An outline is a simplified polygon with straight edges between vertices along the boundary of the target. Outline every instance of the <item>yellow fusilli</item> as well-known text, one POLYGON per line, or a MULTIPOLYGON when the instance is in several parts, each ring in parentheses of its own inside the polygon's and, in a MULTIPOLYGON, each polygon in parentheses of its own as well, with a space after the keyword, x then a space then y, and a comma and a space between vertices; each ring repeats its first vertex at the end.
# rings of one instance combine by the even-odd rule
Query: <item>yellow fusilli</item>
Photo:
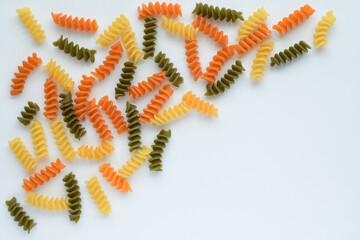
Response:
POLYGON ((104 140, 101 145, 95 147, 93 146, 83 145, 78 148, 76 152, 78 156, 79 156, 82 158, 87 158, 90 160, 94 159, 96 161, 105 157, 111 154, 111 152, 115 150, 115 149, 111 142, 107 140, 104 140))
POLYGON ((256 79, 261 81, 263 80, 262 77, 263 76, 266 64, 273 49, 274 43, 275 42, 269 41, 267 42, 263 42, 260 46, 259 50, 257 52, 256 57, 253 62, 251 74, 250 72, 250 79, 256 79))
POLYGON ((35 170, 35 168, 38 162, 37 159, 33 158, 33 157, 29 152, 26 147, 23 143, 21 139, 18 137, 17 137, 10 141, 8 141, 8 143, 11 149, 15 156, 20 162, 28 172, 34 172, 35 170))
POLYGON ((112 22, 112 23, 108 28, 108 30, 104 30, 104 34, 99 35, 101 36, 96 40, 96 43, 101 45, 104 48, 106 48, 111 42, 115 40, 124 29, 126 27, 130 25, 130 22, 127 17, 121 14, 120 16, 116 18, 116 20, 112 22))
POLYGON ((31 122, 30 126, 29 126, 32 139, 33 139, 32 144, 33 142, 33 147, 35 151, 35 155, 39 158, 38 159, 48 158, 49 156, 46 141, 45 135, 42 123, 37 119, 35 119, 35 120, 31 122))
POLYGON ((28 191, 27 194, 27 198, 25 201, 26 204, 30 204, 35 207, 50 211, 62 211, 67 210, 69 209, 68 205, 69 205, 67 197, 52 197, 46 196, 42 194, 33 193, 32 191, 28 191))
POLYGON ((238 36, 236 40, 239 41, 243 39, 253 32, 253 31, 265 21, 269 15, 262 6, 261 8, 258 8, 257 11, 253 12, 253 15, 251 16, 246 20, 244 22, 239 28, 238 31, 238 36))
POLYGON ((166 16, 162 16, 162 20, 161 25, 164 29, 171 33, 190 40, 195 40, 198 29, 189 24, 187 25, 181 22, 175 22, 175 20, 171 18, 167 18, 166 16))
POLYGON ((66 160, 71 161, 75 161, 76 159, 76 154, 69 140, 62 122, 60 118, 57 120, 53 121, 50 126, 52 130, 53 135, 60 152, 66 160))
POLYGON ((195 109, 199 112, 203 112, 201 113, 208 116, 212 115, 216 117, 218 117, 218 109, 214 107, 214 105, 204 100, 203 100, 196 96, 196 94, 193 94, 192 91, 190 91, 185 94, 184 95, 182 99, 187 105, 193 109, 195 109))
POLYGON ((126 27, 122 33, 122 38, 124 45, 125 50, 126 48, 126 52, 129 57, 129 59, 135 63, 139 61, 141 59, 143 59, 143 54, 138 47, 136 41, 135 34, 132 30, 131 26, 130 25, 126 27))
POLYGON ((118 170, 120 176, 124 177, 125 178, 129 178, 137 169, 139 167, 144 163, 149 156, 149 155, 152 151, 152 148, 146 146, 144 144, 140 150, 139 148, 131 158, 131 161, 127 161, 126 165, 124 165, 121 167, 123 168, 118 170))
POLYGON ((332 25, 333 25, 336 20, 336 18, 333 14, 333 13, 332 9, 331 11, 328 11, 325 16, 322 16, 322 19, 318 22, 318 26, 315 29, 315 34, 313 35, 314 39, 313 44, 314 44, 316 49, 318 48, 322 48, 327 45, 327 41, 326 39, 328 31, 332 25))
POLYGON ((86 186, 89 190, 90 195, 92 195, 92 199, 95 200, 95 203, 98 207, 101 213, 108 216, 111 211, 111 207, 110 203, 107 198, 107 197, 101 187, 97 177, 95 176, 90 179, 86 181, 85 180, 86 186))
POLYGON ((50 59, 50 60, 44 67, 49 74, 57 81, 64 90, 69 91, 74 91, 74 82, 71 77, 70 79, 68 72, 67 74, 63 68, 62 70, 60 65, 56 65, 56 61, 55 61, 52 59, 50 59))
POLYGON ((19 17, 25 26, 26 27, 37 42, 38 43, 39 43, 43 42, 46 38, 45 33, 44 35, 45 31, 41 29, 41 26, 37 21, 32 14, 31 10, 27 7, 22 7, 24 8, 18 9, 15 11, 17 12, 19 17))
POLYGON ((157 114, 156 114, 154 118, 150 120, 153 125, 162 125, 167 123, 178 118, 181 118, 182 116, 186 116, 188 112, 191 112, 192 110, 184 101, 173 107, 169 107, 168 109, 162 111, 157 114))

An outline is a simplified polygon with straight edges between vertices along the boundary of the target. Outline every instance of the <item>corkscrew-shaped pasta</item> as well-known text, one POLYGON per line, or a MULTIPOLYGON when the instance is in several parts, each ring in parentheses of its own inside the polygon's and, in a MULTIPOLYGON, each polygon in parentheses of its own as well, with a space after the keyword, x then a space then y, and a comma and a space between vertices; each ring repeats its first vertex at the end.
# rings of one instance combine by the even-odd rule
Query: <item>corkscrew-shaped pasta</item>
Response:
POLYGON ((10 92, 11 96, 15 96, 16 95, 21 94, 24 88, 25 82, 29 74, 42 63, 42 58, 38 57, 36 53, 33 53, 32 56, 28 56, 26 61, 22 61, 22 66, 18 66, 18 72, 14 73, 15 77, 15 78, 12 79, 13 84, 9 85, 12 89, 10 92))
POLYGON ((206 86, 207 92, 204 94, 207 96, 217 95, 225 92, 225 90, 230 88, 231 84, 233 84, 236 82, 233 80, 237 79, 242 72, 245 71, 240 60, 236 60, 235 64, 232 65, 230 69, 228 69, 227 73, 219 80, 213 83, 206 86))
POLYGON ((103 174, 101 175, 106 178, 107 182, 110 182, 111 186, 114 186, 117 190, 121 190, 121 192, 132 192, 132 190, 129 184, 126 179, 120 176, 114 169, 111 165, 110 163, 105 163, 99 166, 99 172, 103 174))
POLYGON ((111 50, 109 51, 109 55, 107 56, 105 61, 103 61, 103 65, 100 65, 97 69, 96 67, 95 72, 91 72, 92 75, 96 78, 100 80, 104 80, 105 78, 105 76, 110 75, 111 71, 113 71, 115 67, 116 64, 118 64, 119 60, 122 56, 123 49, 119 41, 113 45, 111 46, 111 50))
POLYGON ((169 58, 166 58, 166 54, 160 51, 155 57, 154 61, 155 61, 162 70, 162 71, 166 71, 165 76, 167 76, 168 77, 170 82, 175 86, 178 87, 182 84, 184 80, 182 76, 181 76, 179 72, 177 72, 177 68, 174 68, 172 63, 169 58))
POLYGON ((144 95, 145 95, 146 92, 150 92, 154 90, 156 87, 157 86, 161 86, 162 82, 165 80, 164 76, 166 72, 165 71, 161 71, 163 72, 156 73, 152 75, 153 76, 147 78, 147 81, 145 81, 139 82, 137 86, 133 85, 128 88, 130 97, 134 100, 144 95))
POLYGON ((135 34, 132 30, 131 26, 127 26, 121 34, 122 40, 124 44, 124 47, 128 56, 129 56, 129 59, 135 63, 136 63, 144 57, 144 55, 140 50, 137 45, 135 34))
POLYGON ((239 41, 243 39, 249 35, 259 26, 266 20, 268 16, 270 16, 263 7, 259 8, 258 7, 257 11, 253 12, 253 15, 251 16, 246 20, 244 22, 239 28, 238 31, 238 36, 236 40, 237 41, 239 41))
POLYGON ((109 100, 109 98, 108 96, 104 96, 99 100, 98 104, 105 113, 109 118, 112 122, 113 125, 116 130, 117 128, 117 133, 120 134, 121 134, 129 129, 127 128, 126 124, 126 121, 124 121, 124 117, 122 115, 121 111, 117 109, 117 107, 114 103, 113 101, 109 100))
POLYGON ((68 210, 68 198, 66 197, 52 197, 46 196, 42 194, 35 193, 31 191, 27 191, 27 197, 25 200, 25 204, 30 204, 35 207, 50 211, 61 211, 68 210))
POLYGON ((70 56, 74 57, 78 60, 84 59, 85 63, 86 62, 90 59, 91 63, 95 61, 95 56, 96 50, 82 47, 80 48, 78 44, 75 45, 72 41, 69 42, 68 38, 63 38, 62 34, 58 40, 53 42, 53 45, 64 51, 65 54, 70 54, 70 56))
POLYGON ((126 114, 127 120, 128 126, 127 124, 128 130, 128 136, 129 144, 128 142, 129 150, 131 152, 140 148, 141 146, 141 125, 139 121, 139 112, 136 107, 136 106, 132 104, 127 101, 126 106, 126 114))
POLYGON ((145 21, 144 26, 144 33, 143 40, 144 38, 143 45, 144 59, 146 59, 149 57, 153 57, 154 55, 155 48, 156 44, 156 38, 157 30, 156 32, 157 24, 157 20, 154 18, 148 16, 143 20, 145 21))
POLYGON ((81 120, 85 120, 85 116, 87 115, 88 101, 89 96, 94 85, 95 78, 93 77, 89 77, 85 75, 82 75, 82 80, 81 80, 79 85, 78 86, 78 90, 79 91, 75 92, 75 97, 76 96, 74 100, 75 106, 74 104, 75 115, 81 120))
POLYGON ((145 123, 150 122, 159 111, 173 93, 174 92, 169 82, 168 84, 164 85, 154 97, 151 101, 151 103, 147 105, 147 106, 139 116, 139 120, 145 123))
POLYGON ((90 117, 90 122, 92 122, 94 127, 102 140, 113 139, 113 137, 111 131, 103 118, 102 113, 101 115, 99 107, 96 103, 96 99, 94 97, 89 103, 87 115, 90 117))
POLYGON ((41 43, 42 42, 46 39, 45 32, 45 31, 41 29, 41 26, 32 14, 31 10, 27 7, 22 7, 24 8, 18 9, 16 11, 17 13, 22 22, 28 30, 32 36, 33 36, 37 43, 41 43))
POLYGON ((251 74, 250 72, 250 79, 256 79, 260 81, 264 80, 262 79, 262 75, 263 76, 266 64, 270 55, 273 50, 274 42, 270 41, 266 42, 263 42, 260 46, 259 50, 257 52, 256 57, 253 62, 251 74))
POLYGON ((100 145, 95 147, 95 148, 92 146, 84 145, 80 146, 77 150, 77 154, 82 158, 86 158, 90 160, 94 160, 96 161, 110 155, 115 149, 111 142, 107 140, 104 140, 100 145))
POLYGON ((131 61, 128 61, 124 63, 124 67, 122 69, 121 77, 119 78, 119 82, 115 88, 115 98, 117 99, 120 97, 125 96, 125 93, 129 90, 127 89, 131 86, 131 82, 134 78, 135 71, 137 67, 133 64, 135 63, 131 61))
POLYGON ((54 81, 53 77, 51 75, 46 81, 44 85, 45 101, 44 113, 44 116, 51 120, 55 119, 57 116, 58 104, 58 100, 57 85, 54 81))
POLYGON ((28 234, 36 224, 37 225, 34 220, 30 218, 17 201, 18 200, 14 197, 10 200, 8 200, 5 202, 8 207, 8 211, 10 212, 10 215, 14 217, 14 221, 18 222, 18 226, 23 227, 23 231, 28 231, 28 234))
POLYGON ((61 119, 60 119, 53 121, 50 126, 52 130, 53 135, 59 150, 64 158, 69 161, 75 161, 76 159, 76 154, 73 147, 72 146, 67 135, 61 119))
POLYGON ((225 46, 228 44, 228 37, 223 31, 219 31, 218 27, 215 26, 206 19, 198 15, 196 15, 196 17, 194 21, 192 23, 193 27, 198 28, 198 31, 200 31, 207 35, 212 39, 219 44, 224 47, 225 46))
POLYGON ((36 103, 29 101, 28 102, 28 106, 26 106, 24 107, 24 111, 21 111, 21 117, 17 117, 17 118, 19 121, 21 123, 26 126, 29 125, 36 115, 40 108, 36 103))
POLYGON ((221 21, 225 20, 227 22, 231 21, 234 22, 239 18, 242 22, 244 19, 241 12, 223 7, 221 9, 217 6, 210 5, 201 3, 196 3, 196 5, 192 13, 203 17, 212 18, 215 20, 219 20, 221 21))
POLYGON ((302 55, 307 52, 309 51, 307 50, 312 48, 304 41, 299 41, 299 43, 296 43, 283 51, 279 51, 281 52, 275 54, 274 56, 270 58, 271 61, 270 66, 272 67, 276 65, 280 66, 282 64, 286 64, 287 61, 291 61, 295 58, 296 58, 300 55, 302 55))
POLYGON ((104 48, 106 48, 111 42, 115 40, 124 29, 125 27, 130 25, 130 22, 127 17, 121 14, 120 16, 116 18, 116 20, 112 22, 112 23, 108 28, 108 30, 104 30, 104 34, 101 34, 99 38, 96 41, 96 43, 101 45, 104 48))
POLYGON ((186 25, 182 22, 176 22, 174 19, 170 18, 165 17, 167 16, 162 16, 162 20, 161 25, 164 29, 171 33, 175 35, 177 35, 186 39, 192 40, 196 39, 196 35, 198 30, 191 25, 190 24, 186 25))
POLYGON ((333 15, 333 11, 331 10, 332 11, 328 11, 325 16, 322 16, 321 21, 318 22, 318 26, 315 29, 315 34, 313 35, 314 39, 313 44, 314 44, 316 49, 321 48, 322 48, 327 45, 327 41, 326 39, 328 31, 332 25, 333 25, 336 20, 335 16, 333 15))
POLYGON ((168 4, 164 2, 161 3, 157 1, 155 3, 149 2, 148 5, 144 4, 142 4, 141 8, 139 5, 138 7, 139 19, 142 19, 147 17, 148 16, 152 17, 160 15, 164 15, 169 17, 173 17, 182 16, 181 7, 181 5, 172 3, 168 4))
POLYGON ((67 74, 64 69, 61 69, 61 66, 56 64, 56 60, 55 62, 52 58, 44 67, 49 74, 57 81, 64 90, 69 91, 74 91, 74 82, 71 77, 70 79, 68 72, 67 74))
POLYGON ((188 112, 191 112, 192 110, 185 102, 181 102, 180 104, 174 106, 167 109, 162 112, 158 113, 152 120, 151 118, 151 123, 154 125, 162 125, 167 123, 178 118, 181 118, 182 116, 186 116, 188 112))
POLYGON ((25 179, 23 179, 24 184, 22 186, 23 190, 30 191, 37 188, 38 186, 50 181, 50 179, 55 177, 55 176, 61 172, 61 170, 65 168, 66 166, 62 163, 60 159, 57 159, 56 162, 51 162, 51 166, 46 166, 45 169, 40 170, 40 173, 36 173, 32 176, 29 177, 29 180, 25 179))
POLYGON ((291 14, 287 17, 285 17, 275 25, 272 28, 277 31, 278 31, 281 36, 286 33, 290 30, 297 26, 298 26, 298 24, 309 18, 309 17, 316 11, 307 4, 306 5, 300 8, 300 10, 296 10, 291 14))
POLYGON ((64 184, 66 188, 69 205, 69 209, 68 209, 70 221, 74 221, 76 224, 80 218, 82 205, 81 204, 81 197, 80 199, 81 194, 79 190, 78 182, 75 178, 75 173, 74 175, 71 171, 70 173, 66 175, 63 179, 64 184))
POLYGON ((163 150, 166 146, 166 142, 167 144, 169 140, 168 140, 171 136, 171 129, 167 130, 161 129, 159 133, 154 141, 154 144, 151 146, 153 150, 150 154, 149 163, 150 163, 149 168, 152 171, 162 171, 162 154, 164 150, 163 150))
POLYGON ((120 176, 126 178, 126 179, 130 177, 146 160, 149 156, 153 149, 144 145, 139 149, 135 152, 135 153, 131 158, 131 160, 126 162, 126 165, 124 165, 121 167, 123 168, 118 170, 120 176))
POLYGON ((54 14, 56 13, 51 12, 52 17, 55 24, 59 25, 61 27, 65 27, 69 29, 71 29, 95 33, 97 31, 98 27, 97 23, 95 19, 91 19, 89 18, 85 20, 84 16, 80 18, 77 16, 74 18, 70 15, 60 13, 54 14))
POLYGON ((212 115, 216 117, 218 117, 218 108, 215 108, 214 105, 204 100, 200 99, 200 97, 197 97, 196 94, 192 93, 192 91, 190 91, 185 94, 184 95, 182 99, 188 106, 194 109, 195 109, 205 115, 211 116, 212 115))
POLYGON ((49 156, 46 141, 45 135, 42 123, 37 119, 36 119, 29 125, 31 136, 33 140, 32 142, 34 146, 33 147, 35 151, 35 155, 40 159, 48 158, 49 156))
POLYGON ((37 159, 33 158, 33 156, 31 155, 22 141, 19 137, 17 137, 10 141, 8 141, 10 148, 15 156, 20 162, 23 166, 28 172, 34 172, 35 170, 35 168, 38 163, 37 159))
POLYGON ((86 132, 85 128, 81 125, 80 121, 75 114, 75 112, 72 98, 70 92, 66 92, 68 93, 62 93, 59 95, 61 99, 60 102, 61 105, 60 108, 62 110, 63 120, 66 124, 66 126, 70 131, 70 133, 74 134, 75 138, 79 139, 80 140, 86 133, 86 132))
POLYGON ((107 197, 101 187, 97 177, 95 176, 90 179, 86 181, 85 180, 86 186, 89 190, 89 194, 92 195, 92 199, 95 200, 95 203, 98 207, 101 213, 108 216, 111 212, 111 207, 110 203, 107 198, 107 197))
POLYGON ((198 40, 190 40, 186 39, 185 42, 186 45, 185 46, 186 51, 185 53, 187 57, 186 60, 188 64, 188 68, 191 70, 190 73, 190 74, 194 75, 194 81, 197 81, 199 77, 203 74, 201 66, 198 55, 199 53, 197 49, 198 49, 198 40))

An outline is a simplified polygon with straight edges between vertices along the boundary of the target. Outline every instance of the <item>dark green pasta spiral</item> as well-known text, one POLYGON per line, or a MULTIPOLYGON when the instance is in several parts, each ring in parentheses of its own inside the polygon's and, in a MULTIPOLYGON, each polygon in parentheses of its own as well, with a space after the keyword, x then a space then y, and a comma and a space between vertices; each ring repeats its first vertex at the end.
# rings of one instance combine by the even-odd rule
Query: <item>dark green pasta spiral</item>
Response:
POLYGON ((154 55, 155 47, 156 43, 155 43, 157 31, 156 32, 157 25, 157 21, 156 19, 149 16, 148 16, 143 20, 145 21, 144 28, 144 33, 143 40, 144 38, 143 45, 144 59, 146 59, 149 57, 153 57, 154 55))
POLYGON ((128 89, 131 85, 131 81, 132 81, 134 77, 133 76, 135 73, 136 68, 137 68, 132 61, 128 61, 124 63, 124 67, 122 69, 121 77, 119 78, 119 82, 115 88, 115 98, 117 99, 122 96, 125 96, 125 94, 128 90, 128 89))
POLYGON ((171 131, 170 129, 166 131, 163 129, 161 129, 161 130, 154 141, 154 145, 152 145, 152 147, 153 151, 150 153, 150 157, 149 162, 150 163, 149 167, 151 171, 162 171, 162 159, 161 161, 163 150, 166 146, 166 142, 167 144, 169 140, 168 140, 171 136, 171 131))
POLYGON ((174 69, 172 61, 171 63, 168 57, 167 59, 165 54, 160 51, 156 56, 155 59, 155 63, 157 63, 160 68, 162 68, 163 71, 167 71, 165 75, 169 78, 169 80, 174 86, 179 87, 183 82, 183 77, 180 76, 180 73, 177 72, 177 68, 175 68, 174 69))
POLYGON ((131 152, 133 151, 141 148, 141 138, 140 133, 141 135, 141 131, 140 129, 141 125, 139 121, 139 113, 135 105, 131 104, 128 101, 126 104, 126 110, 128 133, 129 134, 128 139, 129 141, 128 146, 130 147, 129 150, 131 152))
POLYGON ((192 13, 203 17, 212 18, 215 20, 219 20, 222 21, 225 19, 226 23, 230 21, 234 22, 238 19, 242 20, 243 21, 244 19, 241 12, 235 10, 224 8, 224 7, 220 9, 218 6, 214 7, 215 6, 211 5, 200 3, 196 3, 196 7, 194 9, 192 13))
POLYGON ((18 224, 21 228, 22 225, 24 231, 28 231, 29 234, 31 230, 37 223, 35 223, 34 219, 31 219, 26 213, 17 201, 17 200, 14 196, 11 200, 5 201, 5 202, 8 207, 8 211, 10 212, 10 215, 14 217, 14 221, 18 222, 18 224))
POLYGON ((22 124, 26 126, 30 124, 30 123, 34 118, 37 113, 40 109, 40 108, 36 103, 29 101, 28 102, 28 106, 25 106, 24 109, 26 111, 21 111, 21 116, 23 117, 17 117, 17 118, 22 124))
POLYGON ((206 87, 207 91, 205 94, 207 96, 218 95, 219 93, 223 93, 225 90, 230 88, 231 84, 233 84, 236 82, 233 80, 237 79, 242 72, 245 71, 240 60, 236 60, 235 64, 232 65, 230 69, 228 69, 228 70, 221 79, 217 81, 212 84, 208 84, 206 87))
POLYGON ((58 47, 59 49, 64 51, 67 54, 69 54, 79 60, 84 59, 86 63, 90 58, 91 63, 95 61, 95 56, 96 50, 90 49, 89 49, 82 47, 80 48, 78 44, 74 45, 74 42, 69 42, 68 38, 63 38, 63 35, 61 35, 61 36, 57 41, 53 42, 53 45, 58 47))
POLYGON ((75 178, 75 176, 71 171, 70 173, 66 175, 63 179, 64 184, 66 188, 69 205, 69 209, 68 211, 70 220, 75 222, 76 223, 78 222, 80 218, 82 205, 81 204, 81 197, 80 199, 81 194, 79 190, 78 182, 75 178))
POLYGON ((297 43, 285 50, 275 54, 274 56, 270 58, 271 61, 270 66, 272 67, 276 65, 281 66, 279 65, 284 64, 288 61, 292 61, 293 58, 297 58, 299 54, 300 55, 303 55, 304 52, 308 52, 309 51, 307 50, 312 48, 304 41, 299 41, 301 42, 297 43))
POLYGON ((70 92, 66 92, 68 93, 62 93, 58 96, 60 96, 61 100, 59 101, 61 105, 60 108, 62 110, 62 114, 65 118, 63 119, 66 124, 67 128, 69 128, 71 133, 75 135, 76 138, 80 140, 86 133, 85 129, 81 124, 78 118, 75 114, 75 112, 72 98, 70 92))

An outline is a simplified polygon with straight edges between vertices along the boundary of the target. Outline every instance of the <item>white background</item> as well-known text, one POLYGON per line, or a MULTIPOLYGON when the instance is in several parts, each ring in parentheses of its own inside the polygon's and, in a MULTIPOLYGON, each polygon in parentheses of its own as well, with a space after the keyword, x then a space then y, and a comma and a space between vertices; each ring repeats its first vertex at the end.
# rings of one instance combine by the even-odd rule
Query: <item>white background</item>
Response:
MULTIPOLYGON (((44 125, 51 158, 38 163, 37 172, 60 156, 49 128, 49 121, 42 115, 44 102, 43 85, 48 75, 40 66, 29 76, 22 95, 10 97, 10 84, 18 65, 34 51, 47 63, 52 57, 79 83, 82 74, 87 74, 103 61, 108 52, 95 43, 99 35, 121 12, 130 19, 140 45, 142 41, 143 21, 139 20, 136 8, 142 1, 97 1, 93 0, 61 1, 1 1, 0 5, 1 31, 1 104, 2 118, 0 177, 0 239, 104 239, 108 238, 129 239, 214 239, 277 240, 360 239, 360 162, 360 144, 359 43, 358 1, 314 0, 309 2, 277 0, 235 1, 206 1, 213 4, 243 11, 245 19, 262 5, 271 14, 267 21, 269 28, 282 18, 307 3, 317 10, 311 18, 282 38, 275 32, 271 38, 275 43, 274 52, 278 52, 303 39, 312 44, 314 30, 322 16, 332 8, 337 19, 328 36, 328 46, 321 50, 312 49, 309 53, 282 67, 267 67, 263 82, 254 82, 248 78, 256 51, 252 51, 241 58, 246 71, 225 94, 207 99, 219 107, 219 118, 209 118, 193 111, 189 116, 164 126, 172 130, 172 136, 163 156, 163 172, 149 172, 147 162, 129 179, 134 193, 123 194, 112 188, 98 172, 98 166, 103 162, 111 162, 115 168, 120 168, 130 157, 127 144, 127 132, 118 137, 114 130, 116 151, 104 161, 95 162, 79 158, 77 162, 66 162, 67 168, 52 181, 38 188, 36 192, 54 196, 66 196, 61 178, 70 171, 75 172, 81 188, 83 212, 77 225, 69 221, 67 212, 47 212, 22 203, 27 195, 21 187, 23 178, 30 177, 11 153, 7 141, 19 135, 33 154, 29 130, 16 120, 28 100, 37 102, 43 108, 37 116, 44 125), (97 19, 99 30, 94 34, 64 29, 54 24, 51 17, 51 11, 97 19), (63 34, 82 46, 97 49, 96 62, 92 64, 78 61, 51 45, 63 34), (12 221, 4 202, 15 195, 38 224, 29 236, 12 221), (86 189, 84 181, 97 175, 112 205, 112 214, 108 217, 101 215, 86 189), (27 5, 46 31, 47 40, 38 45, 18 18, 15 9, 27 5)), ((176 91, 164 108, 178 103, 184 93, 191 90, 202 96, 206 85, 204 81, 194 82, 187 68, 183 39, 169 34, 159 27, 157 38, 157 50, 165 51, 185 79, 185 83, 176 91)), ((125 54, 116 68, 104 81, 96 83, 91 96, 99 98, 105 94, 114 99, 114 87, 121 72, 122 65, 127 59, 125 54)), ((204 70, 220 46, 199 32, 201 62, 204 70)), ((152 60, 139 62, 134 84, 160 70, 152 60)), ((88 134, 80 142, 71 136, 74 148, 84 144, 99 144, 98 136, 89 122, 85 122, 88 134)), ((143 127, 143 143, 150 146, 160 128, 149 124, 143 127)), ((234 44, 239 23, 216 23, 234 44)), ((190 13, 196 4, 192 1, 181 1, 183 21, 190 24, 195 17, 190 13)), ((141 112, 154 94, 150 94, 135 102, 141 112)), ((119 108, 125 110, 126 97, 117 101, 119 108)), ((232 58, 219 74, 220 77, 236 59, 232 58)))

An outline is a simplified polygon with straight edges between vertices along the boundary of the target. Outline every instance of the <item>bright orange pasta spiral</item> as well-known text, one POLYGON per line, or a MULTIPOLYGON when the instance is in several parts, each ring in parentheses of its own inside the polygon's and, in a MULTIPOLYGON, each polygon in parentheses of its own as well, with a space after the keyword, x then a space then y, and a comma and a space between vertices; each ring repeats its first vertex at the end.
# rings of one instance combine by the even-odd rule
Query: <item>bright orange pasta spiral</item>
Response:
POLYGON ((153 76, 147 78, 147 81, 145 81, 139 82, 137 86, 133 85, 127 90, 129 90, 129 94, 130 96, 133 100, 142 96, 145 95, 146 92, 150 92, 154 90, 156 87, 157 86, 161 86, 162 82, 165 80, 164 76, 166 72, 167 71, 161 71, 163 72, 156 73, 152 75, 153 76))
POLYGON ((225 46, 228 44, 228 37, 226 34, 225 36, 223 31, 219 31, 218 27, 215 26, 211 23, 207 21, 207 19, 202 17, 198 15, 196 15, 196 19, 193 21, 192 25, 200 31, 201 31, 206 35, 207 35, 220 45, 224 47, 225 46))
POLYGON ((162 89, 160 89, 158 94, 156 94, 154 98, 151 100, 151 104, 148 104, 146 109, 143 110, 143 113, 139 114, 139 120, 145 123, 150 122, 159 111, 165 103, 173 93, 174 92, 169 82, 168 84, 164 85, 162 89))
POLYGON ((90 32, 90 31, 94 33, 97 31, 98 27, 97 23, 95 19, 91 20, 89 18, 85 20, 82 16, 80 19, 76 16, 74 19, 70 14, 69 17, 66 13, 64 16, 61 12, 56 14, 52 12, 51 13, 52 17, 55 24, 57 24, 62 27, 65 27, 69 29, 71 28, 75 30, 90 32))
POLYGON ((38 58, 36 53, 33 53, 32 56, 28 56, 26 61, 22 61, 22 66, 18 66, 18 68, 19 72, 15 73, 14 72, 15 78, 12 79, 13 84, 11 86, 12 90, 10 92, 11 96, 14 96, 19 94, 22 93, 23 89, 24 89, 25 81, 30 73, 39 65, 42 63, 42 60, 39 56, 38 58))
POLYGON ((75 94, 76 96, 74 100, 75 104, 74 107, 75 113, 78 117, 81 120, 85 120, 85 117, 87 113, 88 101, 89 96, 92 88, 93 88, 95 79, 94 77, 89 77, 85 75, 82 75, 82 80, 80 81, 80 85, 78 86, 78 90, 75 94))
POLYGON ((51 120, 55 119, 57 117, 58 105, 58 100, 57 85, 54 80, 52 76, 51 77, 47 79, 44 85, 45 100, 44 115, 46 117, 51 120))
POLYGON ((120 176, 114 169, 111 165, 110 163, 105 163, 99 166, 99 172, 103 174, 101 175, 106 178, 107 182, 111 182, 111 186, 116 186, 114 187, 118 190, 121 190, 121 192, 132 192, 132 190, 129 184, 126 179, 120 176))
POLYGON ((111 139, 114 137, 110 134, 112 134, 105 122, 101 114, 98 105, 96 104, 96 100, 94 97, 89 103, 87 114, 90 118, 90 122, 94 123, 93 124, 94 129, 95 128, 97 133, 99 133, 101 139, 104 140, 111 139))
POLYGON ((200 64, 198 55, 199 53, 197 49, 198 49, 198 40, 190 40, 186 39, 185 42, 186 43, 185 47, 186 51, 185 53, 187 57, 186 62, 187 60, 188 66, 188 67, 191 71, 190 72, 193 76, 194 74, 194 81, 197 81, 199 77, 203 75, 202 69, 200 64))
POLYGON ((177 4, 171 4, 173 3, 168 4, 164 2, 160 4, 158 1, 154 3, 150 2, 147 6, 146 4, 142 4, 142 9, 139 5, 138 7, 139 19, 142 19, 148 16, 152 16, 163 15, 170 17, 173 17, 182 16, 181 7, 181 5, 177 4))
POLYGON ((209 103, 204 100, 203 100, 196 96, 196 94, 193 94, 192 91, 190 91, 183 95, 183 97, 182 100, 190 107, 197 110, 199 113, 201 110, 202 114, 210 116, 212 115, 216 117, 218 117, 218 109, 214 107, 214 105, 209 103))
POLYGON ((128 130, 128 127, 125 125, 127 124, 125 120, 124 122, 124 118, 120 110, 117 110, 117 106, 115 105, 114 105, 113 101, 109 100, 109 98, 108 96, 104 96, 99 100, 98 104, 105 113, 109 118, 112 122, 113 126, 117 129, 118 134, 122 134, 124 132, 128 130))

